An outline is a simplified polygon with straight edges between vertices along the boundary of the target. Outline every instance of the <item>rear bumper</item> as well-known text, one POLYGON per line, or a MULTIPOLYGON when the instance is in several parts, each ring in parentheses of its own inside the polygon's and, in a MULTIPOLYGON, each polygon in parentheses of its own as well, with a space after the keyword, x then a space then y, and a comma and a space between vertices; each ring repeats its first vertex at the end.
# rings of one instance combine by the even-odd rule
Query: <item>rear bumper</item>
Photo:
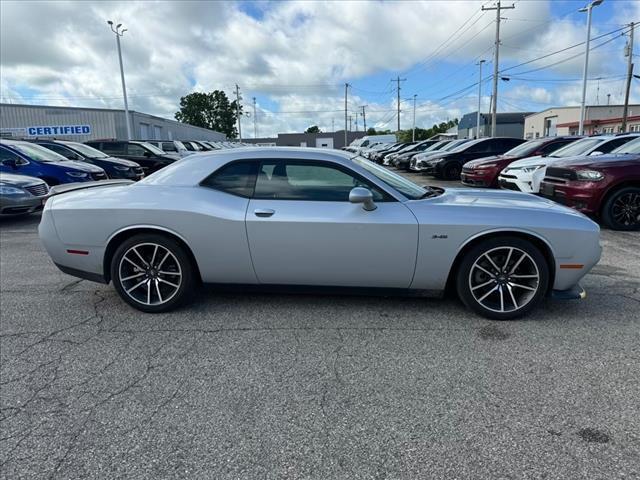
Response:
POLYGON ((586 298, 586 292, 578 283, 572 287, 566 290, 552 290, 550 297, 555 300, 578 300, 586 298))

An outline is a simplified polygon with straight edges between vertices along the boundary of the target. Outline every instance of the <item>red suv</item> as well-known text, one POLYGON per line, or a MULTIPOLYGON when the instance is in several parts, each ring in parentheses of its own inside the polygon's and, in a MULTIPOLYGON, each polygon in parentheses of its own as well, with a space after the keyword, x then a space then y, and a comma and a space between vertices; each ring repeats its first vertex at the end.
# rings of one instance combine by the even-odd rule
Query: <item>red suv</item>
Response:
POLYGON ((601 220, 604 225, 612 229, 629 231, 640 230, 640 138, 614 150, 611 154, 559 161, 548 167, 539 194, 601 220))
POLYGON ((566 136, 562 137, 553 137, 531 140, 521 144, 501 155, 486 157, 468 162, 462 167, 461 180, 463 184, 474 187, 483 187, 498 188, 498 176, 501 171, 514 161, 533 156, 546 156, 558 149, 582 137, 574 136, 566 136))

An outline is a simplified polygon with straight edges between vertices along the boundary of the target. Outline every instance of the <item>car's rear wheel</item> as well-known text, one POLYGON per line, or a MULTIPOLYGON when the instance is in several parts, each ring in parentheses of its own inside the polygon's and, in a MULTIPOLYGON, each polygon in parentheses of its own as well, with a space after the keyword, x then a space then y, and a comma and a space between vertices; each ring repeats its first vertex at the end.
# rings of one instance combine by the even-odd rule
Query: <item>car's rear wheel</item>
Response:
POLYGON ((499 320, 508 320, 520 317, 531 311, 543 298, 547 290, 549 279, 549 268, 543 255, 537 247, 530 242, 517 237, 502 237, 485 240, 476 245, 467 252, 463 258, 458 271, 457 284, 458 295, 465 305, 477 313, 488 318, 499 320))
POLYGON ((196 285, 195 270, 185 250, 178 242, 167 236, 159 234, 140 234, 126 240, 116 250, 111 265, 111 276, 115 287, 121 298, 134 307, 145 312, 153 313, 171 310, 186 302, 190 297, 196 285))
POLYGON ((606 201, 602 211, 602 219, 604 224, 609 228, 616 230, 629 231, 640 230, 640 188, 636 187, 627 187, 614 192, 606 201))

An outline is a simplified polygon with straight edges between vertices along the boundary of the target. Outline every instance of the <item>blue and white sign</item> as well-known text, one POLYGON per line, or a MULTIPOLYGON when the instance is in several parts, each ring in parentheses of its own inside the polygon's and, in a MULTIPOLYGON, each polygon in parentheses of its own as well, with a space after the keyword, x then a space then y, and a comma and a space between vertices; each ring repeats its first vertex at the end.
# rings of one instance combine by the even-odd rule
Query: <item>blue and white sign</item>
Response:
POLYGON ((27 127, 27 132, 28 136, 38 137, 47 136, 76 135, 87 135, 91 134, 91 125, 59 125, 57 126, 37 126, 27 127))

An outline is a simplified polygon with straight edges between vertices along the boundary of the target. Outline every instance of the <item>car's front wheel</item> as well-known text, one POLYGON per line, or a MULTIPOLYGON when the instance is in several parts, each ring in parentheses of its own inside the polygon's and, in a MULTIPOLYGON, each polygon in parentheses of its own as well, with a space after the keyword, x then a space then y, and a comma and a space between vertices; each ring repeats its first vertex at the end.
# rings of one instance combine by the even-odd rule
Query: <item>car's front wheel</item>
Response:
POLYGON ((111 265, 111 276, 115 288, 124 301, 136 308, 145 312, 154 313, 168 311, 186 302, 193 292, 196 285, 195 270, 185 250, 178 242, 167 236, 159 234, 139 234, 126 240, 116 250, 111 265))
POLYGON ((604 224, 609 228, 616 230, 629 231, 640 230, 640 188, 636 187, 627 187, 614 192, 606 201, 602 211, 602 219, 604 224))
POLYGON ((531 311, 543 298, 547 290, 549 279, 549 268, 543 255, 538 248, 529 241, 516 237, 502 237, 489 239, 481 242, 470 249, 463 258, 457 275, 457 289, 459 297, 468 308, 485 317, 498 320, 508 320, 520 317, 531 311))
POLYGON ((444 168, 444 174, 443 176, 445 180, 455 180, 460 179, 461 169, 460 165, 456 164, 457 163, 452 163, 444 168))

